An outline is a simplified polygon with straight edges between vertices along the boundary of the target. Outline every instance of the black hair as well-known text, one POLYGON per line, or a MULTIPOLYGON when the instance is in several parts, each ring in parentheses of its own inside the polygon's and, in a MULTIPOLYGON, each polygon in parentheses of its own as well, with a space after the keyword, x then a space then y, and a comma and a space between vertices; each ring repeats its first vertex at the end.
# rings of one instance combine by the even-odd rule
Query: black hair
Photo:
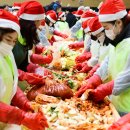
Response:
POLYGON ((3 39, 3 36, 8 33, 12 33, 17 31, 14 30, 9 28, 0 28, 0 41, 4 40, 3 39))
MULTIPOLYGON (((49 25, 51 21, 46 17, 45 19, 45 23, 49 26, 49 25)), ((54 22, 52 26, 53 28, 54 26, 54 22)))
POLYGON ((34 21, 27 20, 21 19, 19 21, 21 29, 21 34, 23 38, 25 38, 26 42, 26 46, 30 51, 33 47, 33 43, 35 45, 39 43, 39 39, 37 33, 37 29, 34 21))

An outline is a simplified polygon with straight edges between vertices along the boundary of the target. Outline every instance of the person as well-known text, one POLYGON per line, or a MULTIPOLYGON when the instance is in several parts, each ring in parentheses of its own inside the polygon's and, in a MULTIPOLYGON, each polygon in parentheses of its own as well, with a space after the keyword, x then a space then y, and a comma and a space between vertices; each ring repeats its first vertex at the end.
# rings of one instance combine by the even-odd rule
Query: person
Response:
POLYGON ((21 29, 21 35, 18 39, 17 44, 14 46, 13 51, 13 52, 15 59, 17 67, 22 70, 25 71, 29 61, 28 60, 29 55, 28 52, 30 50, 32 50, 33 46, 34 46, 39 43, 39 41, 37 33, 37 29, 40 25, 41 24, 41 20, 44 19, 44 10, 42 6, 39 2, 35 1, 25 1, 27 2, 23 2, 20 9, 18 13, 19 21, 21 29))
POLYGON ((67 22, 66 21, 66 16, 65 12, 59 12, 58 15, 58 20, 55 24, 55 30, 57 30, 57 31, 66 33, 69 32, 69 26, 67 22))
POLYGON ((46 30, 48 30, 48 32, 47 37, 50 43, 53 44, 53 42, 56 42, 56 40, 53 35, 55 35, 61 37, 65 39, 68 38, 68 35, 67 35, 63 33, 58 31, 54 28, 54 24, 55 24, 57 20, 57 16, 55 12, 52 10, 47 12, 46 11, 46 16, 45 20, 46 26, 46 30))
POLYGON ((34 113, 28 111, 33 111, 33 110, 29 101, 24 94, 17 85, 18 81, 18 74, 17 69, 12 51, 12 50, 16 43, 17 39, 20 34, 20 26, 17 17, 8 12, 4 10, 0 9, 0 130, 9 130, 13 129, 17 130, 21 130, 21 126, 19 125, 23 125, 32 130, 42 130, 46 128, 44 127, 48 127, 48 125, 46 119, 42 113, 34 113))
MULTIPOLYGON (((80 72, 82 72, 86 73, 92 69, 94 66, 94 69, 96 65, 100 64, 107 54, 108 54, 110 46, 109 43, 111 43, 111 40, 105 36, 105 32, 104 29, 99 21, 98 17, 97 16, 95 17, 90 19, 89 22, 88 21, 87 21, 83 22, 83 26, 85 22, 87 22, 88 22, 88 29, 89 28, 87 32, 90 31, 91 33, 91 39, 90 43, 91 41, 90 51, 92 56, 91 57, 89 60, 82 63, 79 63, 75 66, 79 68, 80 66, 80 72)), ((78 58, 77 56, 76 61, 80 61, 81 60, 81 56, 78 58)), ((87 29, 84 26, 82 27, 85 29, 87 29)), ((92 76, 92 73, 91 74, 92 76)))
POLYGON ((120 114, 121 115, 127 114, 130 110, 130 102, 129 98, 130 94, 130 83, 129 79, 130 63, 130 45, 129 47, 130 39, 130 27, 129 18, 124 4, 122 0, 106 0, 101 6, 99 12, 99 20, 102 24, 105 29, 105 32, 107 36, 108 37, 114 41, 110 44, 114 45, 110 47, 109 54, 104 60, 101 65, 98 69, 94 74, 94 75, 87 80, 88 84, 85 84, 87 85, 80 87, 82 88, 78 91, 82 91, 81 94, 86 90, 89 89, 93 89, 89 94, 89 98, 90 98, 97 102, 102 100, 108 95, 110 95, 111 102, 112 102, 117 110, 120 114))
POLYGON ((40 42, 40 44, 44 46, 44 47, 47 46, 51 46, 51 44, 47 38, 47 32, 46 34, 47 30, 46 32, 45 20, 42 20, 41 24, 37 30, 38 35, 40 42))
MULTIPOLYGON (((90 10, 86 11, 83 14, 81 13, 82 14, 81 17, 71 29, 72 36, 71 37, 76 38, 77 36, 81 36, 82 37, 82 39, 79 39, 79 41, 82 41, 85 38, 83 37, 83 33, 81 33, 82 31, 81 31, 81 28, 82 28, 82 22, 83 22, 89 19, 90 18, 97 16, 97 14, 94 11, 90 11, 90 10), (75 32, 77 32, 76 34, 75 32), (78 34, 78 35, 77 34, 78 34), (82 34, 82 35, 81 34, 82 34), (76 35, 77 35, 77 36, 76 35)), ((78 11, 77 13, 79 13, 80 14, 80 12, 82 12, 82 11, 78 11)))
POLYGON ((72 12, 69 11, 69 8, 66 12, 66 21, 69 25, 69 28, 73 27, 76 23, 77 22, 76 17, 73 13, 72 15, 72 12))
POLYGON ((83 41, 83 29, 81 28, 82 26, 82 21, 80 19, 83 13, 84 13, 83 10, 77 10, 75 14, 74 14, 76 17, 77 21, 75 25, 70 29, 71 33, 71 37, 77 40, 78 41, 83 41))
POLYGON ((17 13, 21 6, 21 3, 15 2, 12 7, 12 14, 16 16, 17 16, 17 13))

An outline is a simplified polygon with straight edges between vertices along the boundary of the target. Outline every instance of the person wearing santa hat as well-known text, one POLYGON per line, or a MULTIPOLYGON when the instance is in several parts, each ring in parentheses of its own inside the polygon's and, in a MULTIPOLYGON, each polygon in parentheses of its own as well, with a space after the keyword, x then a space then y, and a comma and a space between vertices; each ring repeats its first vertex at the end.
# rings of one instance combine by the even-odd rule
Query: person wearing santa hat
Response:
POLYGON ((16 16, 19 9, 20 9, 21 5, 21 3, 15 2, 12 7, 12 14, 16 16))
POLYGON ((57 30, 57 31, 65 33, 69 32, 69 26, 67 22, 66 21, 66 16, 65 12, 59 12, 58 15, 58 20, 55 24, 55 30, 57 30))
POLYGON ((104 99, 107 95, 111 95, 110 97, 111 101, 114 105, 120 114, 123 115, 129 112, 130 112, 130 84, 130 77, 129 73, 130 69, 130 44, 129 46, 130 40, 130 27, 129 20, 125 6, 122 0, 106 0, 101 6, 99 12, 99 20, 102 24, 105 29, 105 32, 108 37, 114 41, 111 44, 114 46, 111 46, 109 51, 109 55, 105 58, 100 67, 95 73, 88 81, 92 80, 91 81, 88 85, 84 86, 84 90, 82 93, 89 88, 94 90, 90 91, 89 98, 90 98, 96 101, 100 101, 104 99), (93 84, 90 88, 91 83, 93 84))
MULTIPOLYGON (((84 25, 83 28, 87 31, 85 31, 87 34, 89 30, 91 32, 91 36, 90 34, 91 40, 88 42, 91 42, 89 48, 92 56, 91 57, 87 62, 86 60, 81 63, 76 64, 75 68, 79 70, 80 72, 84 72, 85 73, 89 72, 86 78, 86 79, 92 76, 96 70, 99 66, 99 65, 108 53, 109 51, 110 45, 108 44, 112 41, 105 36, 105 32, 104 29, 99 21, 98 17, 97 16, 95 17, 90 19, 89 22, 87 21, 84 22, 88 22, 88 24, 87 29, 84 25)), ((78 56, 76 59, 77 62, 80 62, 82 58, 82 56, 78 56)), ((85 55, 86 57, 87 59, 87 54, 85 55)))
POLYGON ((95 12, 91 11, 89 11, 89 10, 83 13, 83 11, 79 11, 81 10, 77 11, 75 16, 78 16, 78 20, 79 19, 76 23, 71 29, 71 36, 72 38, 76 38, 79 40, 77 41, 82 41, 83 39, 82 23, 82 22, 90 18, 97 16, 97 14, 95 12))
POLYGON ((19 125, 23 125, 32 130, 42 130, 46 128, 44 127, 48 127, 48 125, 45 116, 41 113, 31 113, 30 111, 34 112, 33 111, 32 107, 31 109, 31 104, 22 91, 18 86, 18 73, 14 58, 12 51, 12 50, 16 43, 17 39, 20 34, 20 26, 17 17, 6 11, 1 9, 0 12, 0 60, 0 130, 21 130, 21 126, 19 125))
POLYGON ((47 36, 47 37, 52 44, 54 44, 52 43, 56 41, 53 35, 56 35, 65 39, 68 38, 68 35, 65 34, 58 31, 54 28, 54 26, 58 18, 57 17, 56 13, 53 11, 48 11, 45 19, 46 25, 46 30, 50 30, 47 32, 49 32, 47 36))
MULTIPOLYGON (((18 69, 25 71, 27 70, 27 66, 29 62, 28 60, 29 58, 29 50, 32 50, 33 47, 40 42, 38 37, 37 30, 42 22, 40 21, 44 19, 44 10, 42 6, 39 2, 35 1, 25 1, 27 2, 23 2, 19 11, 18 10, 18 14, 21 30, 21 35, 18 39, 18 41, 14 48, 13 47, 13 52, 18 69)), ((44 56, 43 59, 44 61, 44 56)), ((47 58, 46 56, 45 58, 47 58)))

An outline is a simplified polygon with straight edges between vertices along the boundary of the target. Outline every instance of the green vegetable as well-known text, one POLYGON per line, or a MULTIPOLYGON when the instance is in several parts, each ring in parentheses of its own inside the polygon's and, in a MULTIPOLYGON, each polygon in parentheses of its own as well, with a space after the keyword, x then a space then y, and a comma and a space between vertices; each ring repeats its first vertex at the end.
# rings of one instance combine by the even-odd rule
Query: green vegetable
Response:
POLYGON ((68 82, 69 87, 72 89, 74 88, 74 84, 72 80, 69 79, 68 82))

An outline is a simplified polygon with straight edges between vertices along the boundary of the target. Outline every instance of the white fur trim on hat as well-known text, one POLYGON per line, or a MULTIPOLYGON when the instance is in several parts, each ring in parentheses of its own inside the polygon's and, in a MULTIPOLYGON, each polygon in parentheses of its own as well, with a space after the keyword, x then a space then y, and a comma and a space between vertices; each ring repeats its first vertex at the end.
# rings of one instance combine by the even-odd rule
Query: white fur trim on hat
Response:
POLYGON ((102 27, 100 28, 94 32, 92 32, 93 35, 97 35, 98 34, 105 29, 102 27))
POLYGON ((83 22, 89 19, 94 18, 92 17, 88 17, 86 18, 81 18, 82 23, 83 22))
POLYGON ((100 14, 100 11, 99 14, 99 21, 102 22, 107 22, 112 21, 123 18, 123 17, 127 15, 127 11, 125 10, 123 10, 114 14, 100 14))
POLYGON ((77 17, 81 17, 81 15, 73 14, 77 17))
POLYGON ((14 30, 18 33, 19 36, 20 34, 20 26, 16 23, 10 20, 2 19, 0 17, 0 27, 6 28, 10 28, 14 30))
POLYGON ((89 27, 88 26, 85 30, 84 28, 84 32, 87 33, 90 31, 91 31, 89 27))
POLYGON ((65 12, 64 12, 58 17, 61 18, 64 14, 65 16, 65 12))
POLYGON ((37 20, 41 20, 45 18, 44 14, 29 14, 23 13, 23 14, 19 16, 21 18, 26 20, 30 20, 34 21, 37 20))
POLYGON ((55 23, 56 21, 52 19, 49 15, 45 16, 52 22, 55 23))
POLYGON ((15 6, 12 7, 13 10, 18 9, 19 11, 20 7, 18 6, 13 7, 15 6))

